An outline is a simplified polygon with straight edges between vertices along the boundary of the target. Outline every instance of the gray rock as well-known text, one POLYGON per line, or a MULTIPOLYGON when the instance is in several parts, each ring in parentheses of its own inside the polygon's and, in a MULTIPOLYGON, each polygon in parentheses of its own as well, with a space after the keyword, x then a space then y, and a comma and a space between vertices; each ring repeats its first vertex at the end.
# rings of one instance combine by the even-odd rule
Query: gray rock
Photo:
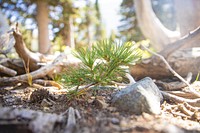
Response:
POLYGON ((163 98, 158 88, 155 84, 151 78, 147 77, 141 80, 136 83, 129 86, 124 89, 123 89, 115 94, 112 99, 112 105, 116 107, 118 110, 127 112, 129 113, 140 114, 143 112, 145 112, 151 114, 160 114, 160 102, 161 102, 163 98))

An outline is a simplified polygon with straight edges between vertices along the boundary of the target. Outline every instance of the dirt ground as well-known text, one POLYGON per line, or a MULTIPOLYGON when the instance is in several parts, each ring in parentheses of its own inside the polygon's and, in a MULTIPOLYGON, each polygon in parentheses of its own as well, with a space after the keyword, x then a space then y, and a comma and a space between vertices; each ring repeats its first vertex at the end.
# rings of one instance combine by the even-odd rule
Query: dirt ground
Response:
MULTIPOLYGON (((55 87, 47 87, 44 89, 36 89, 36 87, 31 87, 22 85, 17 87, 0 87, 0 107, 7 107, 24 108, 34 110, 39 110, 43 112, 53 113, 60 114, 66 111, 70 107, 77 109, 80 114, 80 117, 76 119, 76 128, 74 132, 79 133, 136 133, 179 133, 183 132, 190 133, 195 133, 200 132, 200 125, 199 120, 193 120, 188 117, 184 115, 177 115, 172 111, 178 105, 165 101, 161 106, 162 111, 160 115, 150 115, 146 113, 139 115, 128 114, 125 112, 119 112, 110 104, 112 94, 117 90, 112 88, 108 89, 88 90, 76 97, 71 98, 67 97, 65 93, 57 90, 55 87)), ((179 111, 175 113, 180 113, 179 111)))

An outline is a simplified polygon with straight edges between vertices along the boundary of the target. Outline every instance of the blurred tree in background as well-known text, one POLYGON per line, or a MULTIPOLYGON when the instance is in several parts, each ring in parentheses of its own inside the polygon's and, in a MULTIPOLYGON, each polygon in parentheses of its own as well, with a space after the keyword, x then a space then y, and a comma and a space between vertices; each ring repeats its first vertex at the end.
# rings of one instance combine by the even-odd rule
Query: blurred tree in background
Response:
POLYGON ((138 41, 144 39, 138 25, 138 23, 136 19, 135 9, 134 5, 134 1, 132 0, 123 0, 120 6, 121 7, 120 10, 120 15, 122 16, 121 21, 120 19, 121 25, 117 28, 119 29, 120 37, 122 40, 131 41, 131 40, 138 41))
MULTIPOLYGON (((32 41, 33 31, 37 31, 34 29, 38 29, 39 52, 43 53, 47 53, 51 50, 52 51, 62 51, 68 46, 72 48, 77 48, 83 46, 91 46, 94 41, 98 41, 106 38, 106 32, 104 24, 103 26, 102 18, 99 5, 99 0, 61 0, 57 1, 45 0, 0 0, 0 7, 2 11, 9 19, 10 23, 19 22, 23 26, 22 30, 25 37, 26 44, 30 44, 32 41)), ((122 0, 119 12, 121 16, 120 24, 118 27, 119 33, 113 30, 108 38, 114 39, 118 38, 124 41, 139 41, 144 39, 139 27, 138 21, 136 18, 136 13, 135 2, 132 0, 122 0)), ((177 25, 175 11, 174 0, 150 0, 154 11, 156 15, 163 24, 166 27, 171 30, 176 30, 177 25)))
POLYGON ((95 35, 96 39, 95 40, 99 41, 103 39, 101 38, 106 38, 106 30, 104 26, 103 27, 102 16, 100 10, 99 4, 99 0, 96 0, 95 2, 96 14, 98 21, 96 24, 96 34, 95 35))
POLYGON ((59 47, 60 48, 55 50, 63 51, 62 46, 68 46, 72 48, 76 47, 75 46, 74 29, 74 20, 79 17, 81 16, 79 14, 80 10, 73 4, 72 0, 63 0, 58 2, 57 1, 52 5, 54 6, 50 6, 51 11, 50 13, 50 17, 52 20, 51 24, 52 26, 52 30, 55 37, 54 38, 55 43, 58 44, 59 47))
MULTIPOLYGON (((77 4, 78 0, 61 0, 57 1, 45 0, 16 0, 10 1, 4 0, 0 0, 0 7, 2 11, 8 18, 11 24, 18 22, 28 30, 31 30, 32 34, 33 30, 38 28, 39 52, 44 53, 48 53, 50 49, 51 44, 50 46, 49 35, 51 40, 54 40, 54 45, 58 45, 54 50, 63 50, 62 46, 68 46, 73 48, 77 45, 81 44, 82 45, 91 45, 94 40, 102 38, 103 34, 104 34, 102 29, 101 22, 101 17, 99 9, 98 0, 94 3, 89 0, 81 1, 84 3, 84 7, 77 4), (51 33, 48 32, 51 31, 51 33)), ((29 35, 30 39, 33 36, 29 35)), ((27 43, 31 43, 28 40, 27 43)), ((26 32, 29 33, 31 32, 26 32)))

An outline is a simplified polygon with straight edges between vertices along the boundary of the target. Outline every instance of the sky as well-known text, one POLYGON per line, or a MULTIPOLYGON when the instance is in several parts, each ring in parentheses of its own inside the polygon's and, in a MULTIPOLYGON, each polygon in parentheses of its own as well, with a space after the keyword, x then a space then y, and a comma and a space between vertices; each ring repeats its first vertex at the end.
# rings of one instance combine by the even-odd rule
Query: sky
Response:
MULTIPOLYGON (((119 16, 120 5, 122 1, 123 0, 99 0, 99 4, 102 17, 102 20, 105 27, 106 27, 107 35, 109 35, 113 29, 116 33, 117 31, 117 26, 121 25, 120 24, 120 14, 119 16)), ((85 1, 83 0, 81 0, 76 3, 77 6, 84 6, 85 1)), ((91 1, 95 3, 95 0, 91 0, 91 1)))
POLYGON ((120 5, 122 1, 123 0, 99 0, 100 7, 102 18, 102 20, 106 27, 107 33, 107 35, 111 35, 110 34, 113 29, 116 33, 117 31, 117 25, 118 27, 120 23, 119 21, 120 17, 119 13, 120 5))

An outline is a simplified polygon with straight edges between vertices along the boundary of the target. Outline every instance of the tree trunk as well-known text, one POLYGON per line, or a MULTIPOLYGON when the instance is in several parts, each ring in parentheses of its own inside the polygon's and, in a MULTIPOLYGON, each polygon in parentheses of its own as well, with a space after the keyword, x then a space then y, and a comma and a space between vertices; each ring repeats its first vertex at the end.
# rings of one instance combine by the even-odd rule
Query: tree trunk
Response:
POLYGON ((175 3, 176 16, 177 20, 180 30, 181 36, 187 35, 190 31, 192 31, 198 27, 200 26, 200 1, 198 0, 176 0, 174 1, 175 3))
POLYGON ((49 34, 48 29, 49 18, 48 17, 49 14, 48 5, 47 1, 39 0, 37 0, 36 5, 37 3, 37 14, 36 18, 38 26, 38 31, 39 47, 39 52, 43 54, 47 54, 50 48, 49 34))
POLYGON ((179 32, 175 31, 171 31, 164 27, 164 26, 156 16, 154 12, 153 11, 151 4, 151 0, 135 0, 136 16, 139 23, 140 28, 142 32, 146 38, 150 39, 152 45, 157 51, 161 51, 166 45, 175 41, 180 38, 179 32))
POLYGON ((65 26, 67 26, 66 29, 67 30, 66 33, 66 39, 63 40, 66 40, 66 45, 72 48, 75 48, 74 35, 74 31, 73 18, 69 16, 68 19, 67 25, 65 26))

